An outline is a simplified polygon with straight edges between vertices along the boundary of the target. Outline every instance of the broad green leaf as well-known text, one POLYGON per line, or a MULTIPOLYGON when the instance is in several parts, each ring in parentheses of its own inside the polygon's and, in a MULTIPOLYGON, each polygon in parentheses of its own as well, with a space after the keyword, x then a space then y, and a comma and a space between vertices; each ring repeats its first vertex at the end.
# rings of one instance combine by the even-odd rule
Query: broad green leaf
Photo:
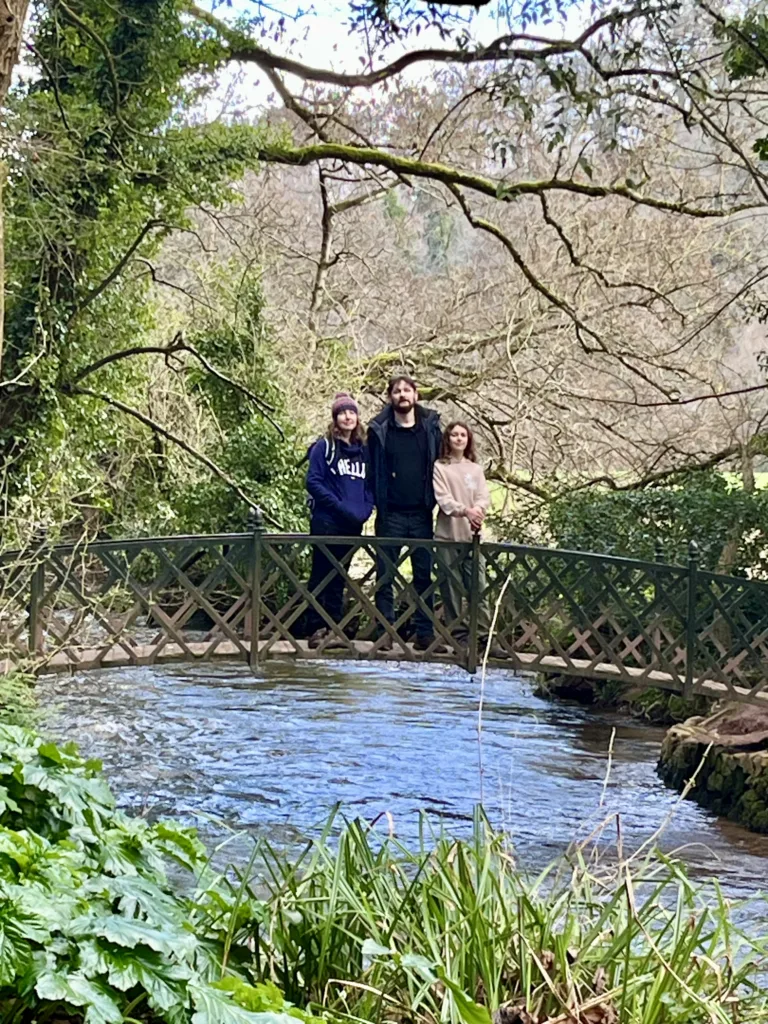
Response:
POLYGON ((296 1018, 286 1013, 264 1012, 255 1013, 241 1007, 227 994, 208 985, 198 984, 190 984, 190 990, 195 1008, 191 1024, 295 1024, 296 1018))
POLYGON ((271 1011, 280 1013, 289 1012, 290 1006, 286 1001, 283 994, 277 986, 270 982, 251 985, 237 977, 228 976, 212 984, 212 987, 229 993, 238 1005, 250 1011, 257 1012, 271 1011))
POLYGON ((0 986, 6 986, 12 984, 17 976, 25 967, 30 952, 28 944, 9 923, 0 922, 0 986))
POLYGON ((38 751, 39 756, 43 757, 62 767, 65 763, 65 759, 62 753, 54 743, 43 743, 39 746, 38 751))
POLYGON ((63 885, 58 892, 49 886, 36 882, 28 882, 22 885, 11 885, 6 887, 7 896, 12 899, 15 910, 15 921, 21 934, 30 941, 45 942, 49 937, 52 930, 64 927, 77 907, 77 901, 73 894, 63 885))
POLYGON ((182 827, 171 822, 160 822, 155 825, 155 835, 160 842, 165 853, 176 860, 184 866, 192 870, 206 858, 205 848, 196 835, 195 830, 182 827))
POLYGON ((102 974, 107 974, 109 968, 108 955, 96 939, 86 939, 78 943, 78 957, 80 970, 88 977, 93 977, 102 974))
POLYGON ((117 899, 119 912, 127 918, 132 919, 140 913, 149 923, 161 926, 182 927, 186 919, 185 909, 174 896, 164 891, 161 886, 147 878, 137 875, 124 875, 117 877, 102 875, 88 882, 88 891, 104 896, 110 903, 117 899))
POLYGON ((19 806, 14 799, 10 796, 7 788, 3 786, 0 786, 0 814, 3 814, 7 809, 18 813, 20 809, 19 806))
POLYGON ((17 766, 14 773, 20 782, 26 785, 35 787, 43 791, 52 791, 53 780, 52 771, 39 764, 33 763, 27 763, 17 766))
POLYGON ((464 1024, 492 1024, 491 1016, 487 1008, 477 1003, 466 994, 461 987, 447 976, 444 968, 438 966, 435 973, 451 993, 457 1010, 464 1024))
POLYGON ((137 920, 130 920, 118 915, 112 915, 99 918, 85 918, 73 923, 73 928, 81 932, 88 931, 120 946, 131 949, 143 945, 162 953, 184 956, 192 953, 196 948, 197 940, 193 934, 181 929, 160 928, 137 920))
POLYGON ((161 1011, 166 1011, 185 1001, 185 993, 183 983, 189 980, 191 971, 179 964, 169 963, 158 954, 150 950, 138 948, 129 952, 105 952, 109 983, 121 991, 127 991, 137 985, 142 986, 148 994, 153 1007, 161 1011))
POLYGON ((48 971, 38 979, 35 989, 41 999, 52 1001, 63 1001, 74 1006, 86 1008, 85 1020, 89 1024, 119 1024, 122 1020, 122 1013, 117 1003, 108 993, 103 986, 78 972, 70 974, 59 971, 48 971))
POLYGON ((433 962, 426 957, 415 954, 409 953, 403 955, 400 962, 404 969, 412 970, 420 974, 425 980, 432 981, 436 981, 436 976, 433 962))
POLYGON ((362 954, 364 958, 370 958, 382 956, 391 956, 392 950, 369 938, 364 940, 362 947, 362 954))

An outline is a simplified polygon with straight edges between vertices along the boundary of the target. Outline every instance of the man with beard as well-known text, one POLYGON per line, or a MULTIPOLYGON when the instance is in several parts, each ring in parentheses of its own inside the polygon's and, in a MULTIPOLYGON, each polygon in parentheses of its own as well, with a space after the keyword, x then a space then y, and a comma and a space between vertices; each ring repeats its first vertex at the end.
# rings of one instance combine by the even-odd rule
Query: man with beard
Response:
MULTIPOLYGON (((369 423, 369 455, 377 514, 376 521, 376 536, 428 540, 433 538, 433 512, 435 501, 433 486, 433 466, 439 455, 442 441, 439 414, 418 404, 418 391, 415 381, 407 375, 398 375, 389 382, 388 391, 389 405, 369 423)), ((393 570, 388 561, 396 565, 402 549, 396 546, 386 546, 379 555, 377 566, 378 588, 376 598, 377 608, 390 624, 394 621, 393 570)), ((414 587, 421 596, 431 585, 432 561, 430 549, 416 546, 410 556, 414 587)), ((426 650, 434 641, 432 619, 421 609, 417 609, 414 618, 417 650, 426 650)), ((385 636, 379 649, 391 649, 391 637, 385 636)), ((423 598, 431 612, 432 595, 423 598)))

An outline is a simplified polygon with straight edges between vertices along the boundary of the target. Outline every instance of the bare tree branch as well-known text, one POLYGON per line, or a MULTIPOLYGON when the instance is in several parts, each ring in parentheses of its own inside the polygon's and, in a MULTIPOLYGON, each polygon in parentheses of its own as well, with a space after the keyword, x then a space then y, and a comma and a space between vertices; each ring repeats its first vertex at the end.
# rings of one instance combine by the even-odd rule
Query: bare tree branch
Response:
POLYGON ((108 365, 132 357, 150 354, 159 354, 165 357, 183 352, 189 353, 203 366, 206 372, 242 394, 260 409, 265 418, 270 422, 284 440, 285 435, 283 430, 270 414, 275 412, 275 408, 245 386, 217 369, 196 349, 184 341, 181 334, 177 334, 168 346, 138 346, 110 354, 80 370, 74 378, 74 383, 77 384, 87 377, 108 365))
POLYGON ((713 206, 709 208, 644 195, 625 185, 602 185, 555 177, 539 181, 518 181, 509 183, 436 163, 422 161, 398 155, 379 148, 369 148, 333 143, 319 143, 300 147, 265 145, 260 152, 260 158, 266 162, 280 163, 293 166, 303 166, 329 159, 362 166, 371 165, 383 167, 395 173, 437 181, 447 186, 460 186, 504 202, 512 202, 520 196, 540 194, 555 191, 567 192, 594 198, 618 197, 639 205, 692 217, 722 219, 739 212, 761 208, 763 204, 756 201, 737 204, 726 210, 713 206))
MULTIPOLYGON (((187 442, 138 410, 109 395, 86 388, 71 386, 64 389, 64 393, 73 396, 81 396, 95 398, 137 420, 155 433, 164 437, 184 451, 207 468, 228 487, 249 507, 255 507, 258 503, 254 497, 245 493, 233 479, 210 459, 187 442)), ((265 519, 278 529, 282 528, 277 521, 267 513, 264 513, 265 519)))

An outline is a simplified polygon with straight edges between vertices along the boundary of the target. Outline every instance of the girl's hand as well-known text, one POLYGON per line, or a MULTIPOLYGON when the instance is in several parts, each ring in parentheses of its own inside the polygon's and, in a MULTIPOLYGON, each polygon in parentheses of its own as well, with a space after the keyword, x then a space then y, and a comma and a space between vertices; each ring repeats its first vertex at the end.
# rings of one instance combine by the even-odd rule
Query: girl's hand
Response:
POLYGON ((478 506, 471 507, 473 508, 466 509, 465 514, 473 530, 477 531, 481 528, 485 515, 484 511, 478 506))

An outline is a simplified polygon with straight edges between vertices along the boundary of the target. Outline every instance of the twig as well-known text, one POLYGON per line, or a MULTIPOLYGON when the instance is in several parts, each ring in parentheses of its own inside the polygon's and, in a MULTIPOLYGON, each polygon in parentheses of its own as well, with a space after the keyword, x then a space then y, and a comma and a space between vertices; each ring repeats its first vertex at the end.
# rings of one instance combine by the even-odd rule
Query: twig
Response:
MULTIPOLYGON (((206 455, 200 452, 183 439, 136 409, 108 395, 85 388, 70 386, 64 389, 64 393, 95 398, 136 419, 157 434, 161 435, 179 447, 196 460, 204 465, 223 482, 249 507, 255 507, 258 503, 254 497, 246 494, 232 478, 206 455)), ((267 512, 263 512, 264 518, 278 529, 282 526, 267 512)))
POLYGON ((496 628, 500 607, 507 589, 512 579, 511 572, 507 577, 496 600, 482 661, 480 696, 479 700, 477 729, 478 737, 478 760, 480 784, 480 804, 484 803, 484 774, 482 732, 484 703, 485 687, 489 654, 496 628))
POLYGON ((601 809, 604 805, 606 793, 611 771, 615 737, 616 737, 616 729, 614 725, 612 729, 608 752, 608 760, 600 798, 599 806, 601 809))

